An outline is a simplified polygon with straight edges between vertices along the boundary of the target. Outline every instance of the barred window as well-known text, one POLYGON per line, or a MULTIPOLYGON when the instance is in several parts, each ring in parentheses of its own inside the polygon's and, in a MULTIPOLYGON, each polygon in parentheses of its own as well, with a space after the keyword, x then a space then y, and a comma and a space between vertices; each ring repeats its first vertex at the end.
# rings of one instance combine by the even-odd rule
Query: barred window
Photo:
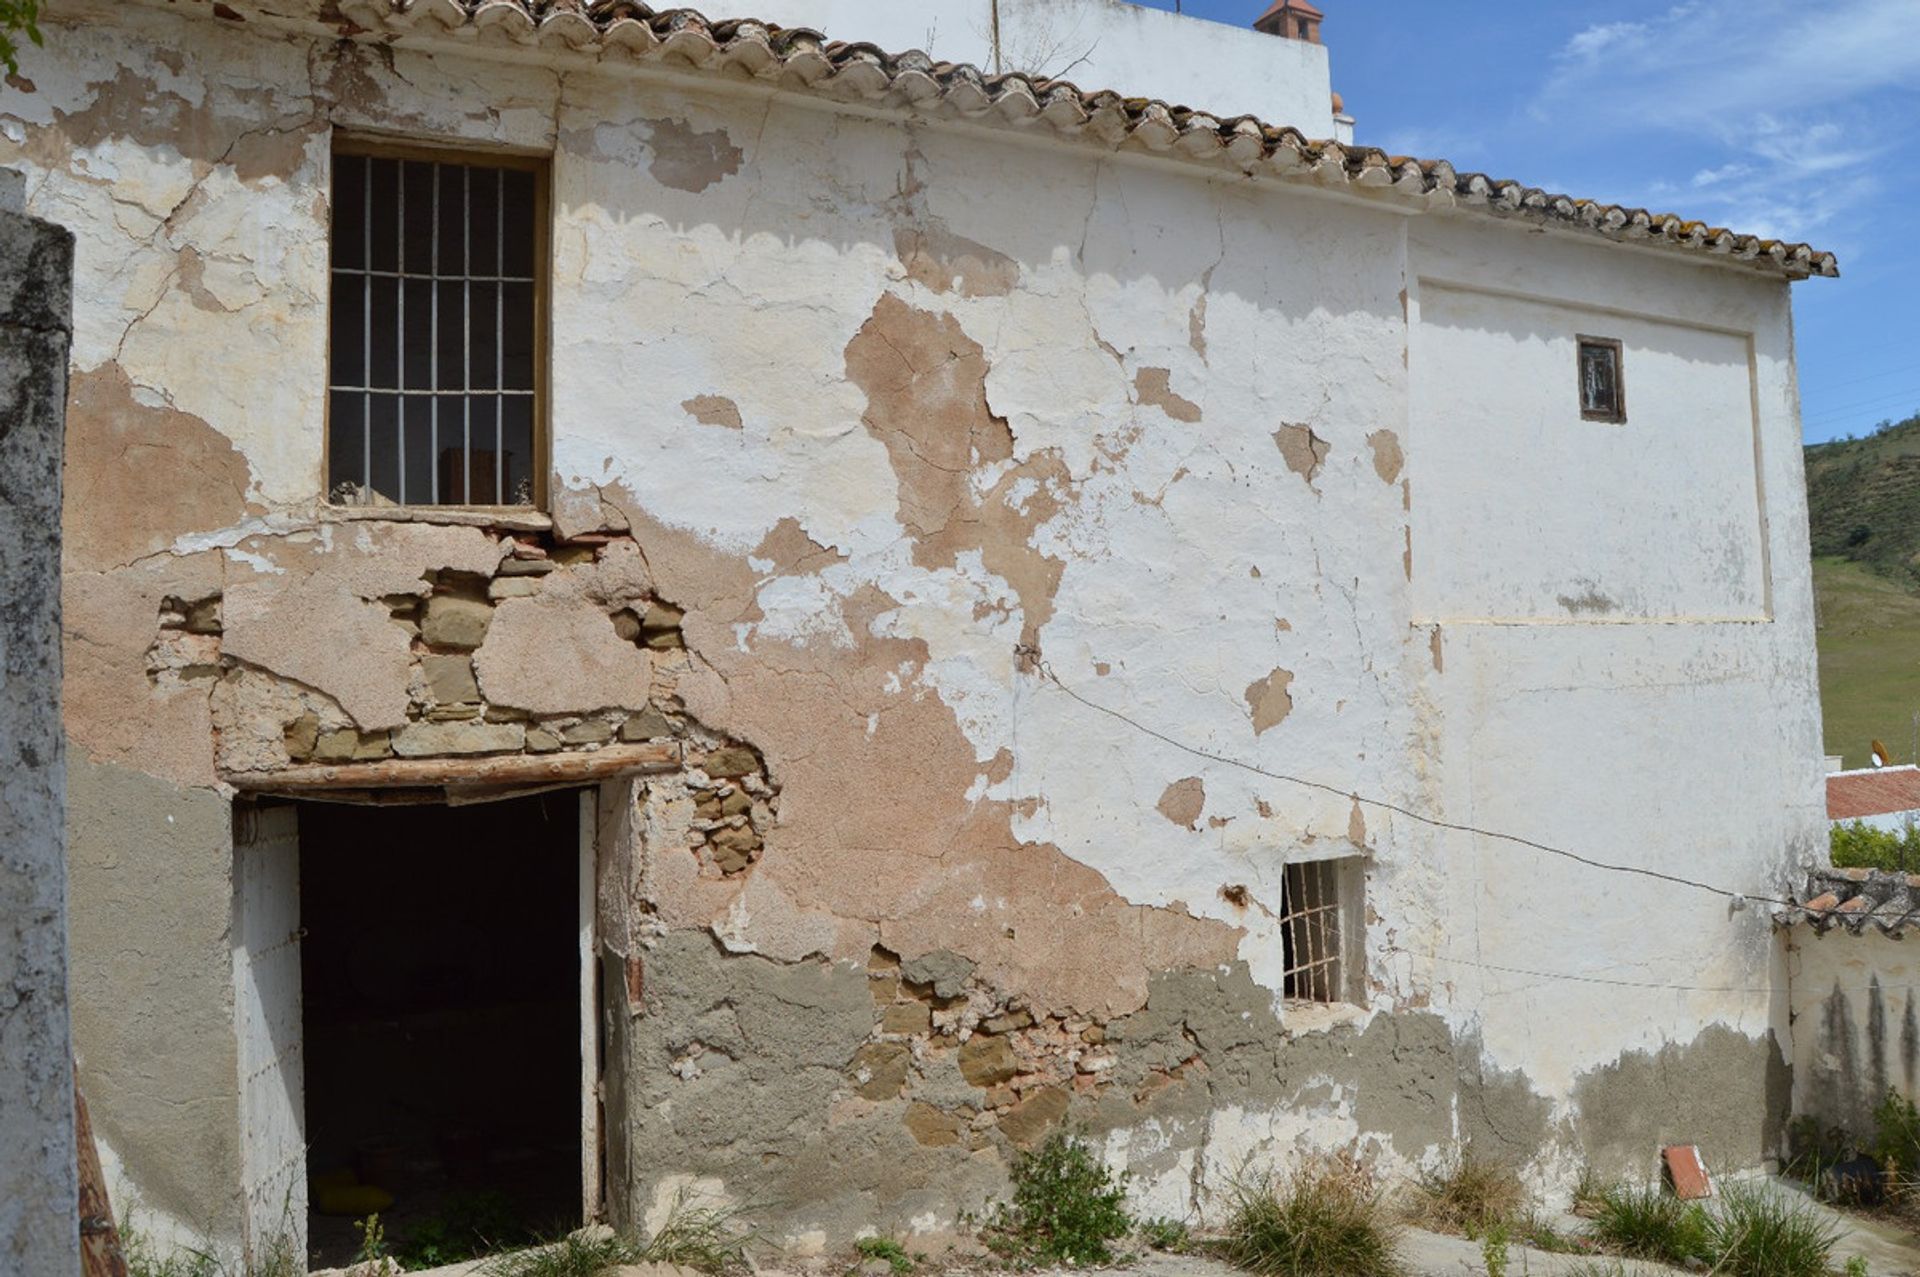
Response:
POLYGON ((1287 865, 1285 872, 1280 926, 1283 946, 1284 997, 1291 1002, 1332 1003, 1347 1001, 1347 955, 1351 902, 1358 899, 1358 883, 1364 879, 1355 860, 1327 860, 1287 865))
POLYGON ((343 146, 334 153, 330 355, 326 493, 336 505, 530 506, 541 500, 541 314, 545 173, 539 162, 343 146))
POLYGON ((1582 336, 1577 338, 1580 406, 1584 419, 1620 424, 1626 421, 1623 344, 1617 339, 1582 336))

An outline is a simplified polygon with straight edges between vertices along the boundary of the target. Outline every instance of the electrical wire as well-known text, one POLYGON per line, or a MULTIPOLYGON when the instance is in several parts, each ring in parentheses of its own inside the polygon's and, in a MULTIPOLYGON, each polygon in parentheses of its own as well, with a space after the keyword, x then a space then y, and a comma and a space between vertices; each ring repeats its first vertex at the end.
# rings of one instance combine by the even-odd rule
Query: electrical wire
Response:
POLYGON ((1081 705, 1109 717, 1189 755, 1270 779, 1350 799, 1362 806, 1390 812, 1430 827, 1506 842, 1562 858, 1598 870, 1638 876, 1710 894, 1739 903, 1754 901, 1790 908, 1798 906, 1797 901, 1737 891, 1654 869, 1609 863, 1530 838, 1429 816, 1396 803, 1369 797, 1319 781, 1264 768, 1244 760, 1195 747, 1083 695, 1064 683, 1035 649, 1021 644, 1015 651, 1028 660, 1044 680, 1081 705))

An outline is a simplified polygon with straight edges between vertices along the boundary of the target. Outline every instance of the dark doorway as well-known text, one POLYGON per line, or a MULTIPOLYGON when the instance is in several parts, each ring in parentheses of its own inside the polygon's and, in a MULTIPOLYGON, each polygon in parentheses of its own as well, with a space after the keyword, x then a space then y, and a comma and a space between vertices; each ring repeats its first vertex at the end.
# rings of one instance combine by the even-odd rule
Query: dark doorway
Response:
POLYGON ((303 803, 299 820, 306 1132, 310 1178, 310 1246, 316 1266, 342 1265, 361 1244, 355 1225, 385 1193, 394 1200, 379 1211, 389 1250, 409 1268, 430 1266, 577 1227, 582 1223, 579 797, 569 792, 467 806, 370 807, 303 803))

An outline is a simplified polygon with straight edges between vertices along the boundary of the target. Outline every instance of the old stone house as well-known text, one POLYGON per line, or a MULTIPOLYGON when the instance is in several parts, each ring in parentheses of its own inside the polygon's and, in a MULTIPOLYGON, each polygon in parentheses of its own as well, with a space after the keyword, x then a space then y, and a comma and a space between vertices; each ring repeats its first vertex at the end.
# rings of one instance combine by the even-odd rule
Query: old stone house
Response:
POLYGON ((1819 857, 1825 825, 1788 285, 1837 268, 1811 249, 1549 193, 1334 141, 1326 40, 1282 39, 1086 0, 1103 37, 1073 84, 1039 78, 1002 44, 1032 3, 992 5, 1004 28, 933 20, 987 6, 768 0, 758 21, 610 0, 64 0, 0 101, 0 161, 28 174, 28 206, 78 237, 64 522, 73 1010, 80 1074, 118 1196, 153 1230, 255 1252, 309 1230, 309 1183, 386 1188, 395 1220, 447 1184, 514 1185, 551 1218, 655 1224, 689 1189, 751 1206, 762 1238, 804 1252, 871 1229, 932 1237, 1001 1191, 1013 1151, 1070 1122, 1099 1139, 1148 1214, 1206 1215, 1231 1174, 1352 1143, 1400 1174, 1473 1144, 1565 1186, 1583 1165, 1638 1170, 1671 1138, 1743 1167, 1775 1153, 1790 1086, 1781 957, 1758 907, 1819 857))

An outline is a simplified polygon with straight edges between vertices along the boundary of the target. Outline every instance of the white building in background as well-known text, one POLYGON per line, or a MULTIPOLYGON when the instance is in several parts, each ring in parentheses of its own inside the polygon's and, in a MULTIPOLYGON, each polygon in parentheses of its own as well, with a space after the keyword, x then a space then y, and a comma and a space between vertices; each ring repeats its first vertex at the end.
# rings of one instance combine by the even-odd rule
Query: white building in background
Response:
POLYGON ((1820 740, 1789 286, 1838 269, 1823 252, 1334 143, 1325 46, 1090 1, 1040 39, 1036 3, 934 6, 765 0, 761 21, 527 0, 225 0, 224 4, 66 1, 0 105, 0 159, 29 173, 29 206, 78 235, 65 535, 73 1002, 81 1078, 121 1202, 156 1230, 260 1254, 282 1241, 341 1254, 343 1188, 390 1194, 393 1234, 458 1174, 534 1194, 523 1208, 652 1228, 687 1187, 752 1206, 765 1244, 809 1253, 875 1230, 929 1245, 1002 1190, 1014 1152, 1069 1122, 1094 1132, 1148 1215, 1216 1217, 1233 1174, 1357 1143, 1390 1175, 1436 1166, 1466 1143, 1564 1188, 1581 1168, 1643 1173, 1663 1141, 1714 1148, 1725 1170, 1778 1152, 1791 1058, 1781 955, 1764 916, 1720 893, 1772 898, 1824 854, 1820 740), (1017 39, 1072 55, 1081 90, 946 62, 1007 60, 1017 39))

